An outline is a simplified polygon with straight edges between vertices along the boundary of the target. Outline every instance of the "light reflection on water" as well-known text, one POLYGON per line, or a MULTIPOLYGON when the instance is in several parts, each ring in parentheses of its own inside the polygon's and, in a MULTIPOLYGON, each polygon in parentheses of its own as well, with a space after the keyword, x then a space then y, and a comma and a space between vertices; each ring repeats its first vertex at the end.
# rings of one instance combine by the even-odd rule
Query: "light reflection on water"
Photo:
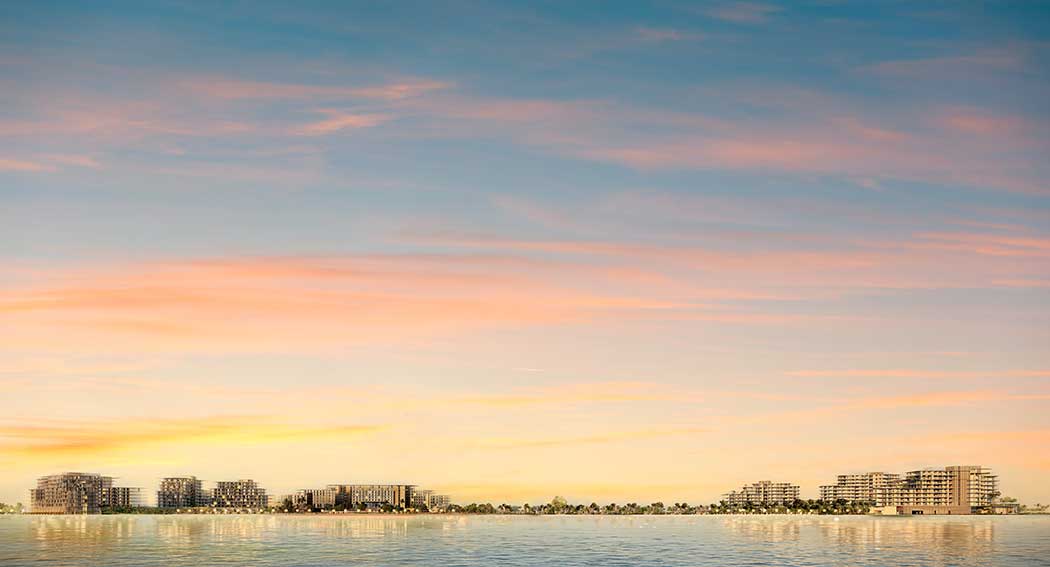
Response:
POLYGON ((0 565, 195 565, 204 564, 257 565, 562 565, 852 565, 856 566, 909 565, 1050 565, 1050 517, 938 517, 916 518, 755 516, 619 517, 347 516, 178 516, 0 516, 0 565))

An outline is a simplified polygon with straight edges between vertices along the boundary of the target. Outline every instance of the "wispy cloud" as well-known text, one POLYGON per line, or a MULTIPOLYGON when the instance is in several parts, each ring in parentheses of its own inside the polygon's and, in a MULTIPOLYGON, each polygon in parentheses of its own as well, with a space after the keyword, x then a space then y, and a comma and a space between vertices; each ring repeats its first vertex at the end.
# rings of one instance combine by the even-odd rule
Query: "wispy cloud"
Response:
POLYGON ((138 419, 103 421, 57 421, 34 423, 0 424, 0 453, 14 454, 26 458, 53 458, 69 456, 89 457, 124 451, 140 451, 160 445, 177 444, 262 444, 321 438, 332 439, 347 438, 375 433, 384 427, 375 425, 314 425, 289 423, 265 416, 216 416, 212 417, 177 419, 138 419))
POLYGON ((300 127, 297 132, 302 135, 313 136, 329 134, 348 129, 370 128, 390 120, 391 116, 384 114, 365 114, 347 113, 330 109, 324 109, 317 111, 329 116, 327 119, 300 127))
POLYGON ((182 80, 177 83, 180 87, 196 93, 220 99, 233 100, 260 99, 327 100, 361 98, 387 100, 399 100, 451 87, 450 83, 422 79, 361 86, 268 82, 233 79, 221 77, 201 77, 182 80))
POLYGON ((709 433, 710 429, 694 427, 673 428, 615 432, 592 435, 557 438, 531 439, 495 439, 483 441, 478 444, 478 448, 491 449, 528 449, 577 446, 599 444, 624 443, 643 440, 651 440, 656 438, 709 433))
POLYGON ((970 379, 993 378, 1050 378, 1050 370, 998 370, 976 371, 948 371, 913 369, 844 369, 842 370, 802 370, 787 372, 790 376, 810 378, 890 378, 913 379, 970 379))
POLYGON ((721 4, 708 10, 707 14, 718 19, 735 23, 750 24, 759 24, 767 22, 773 14, 782 11, 780 7, 772 4, 756 2, 731 2, 721 4))

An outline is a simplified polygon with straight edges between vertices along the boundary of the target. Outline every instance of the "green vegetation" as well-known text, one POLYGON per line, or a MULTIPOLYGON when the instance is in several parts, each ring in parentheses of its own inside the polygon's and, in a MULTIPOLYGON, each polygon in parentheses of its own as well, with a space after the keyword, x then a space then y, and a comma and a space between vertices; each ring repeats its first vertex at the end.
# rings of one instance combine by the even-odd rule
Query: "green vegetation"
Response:
POLYGON ((724 501, 716 504, 694 506, 684 502, 666 505, 662 502, 655 502, 647 505, 635 503, 619 504, 613 503, 602 506, 592 502, 588 505, 568 503, 564 498, 556 497, 549 503, 537 506, 501 504, 495 507, 489 503, 473 503, 465 505, 452 505, 449 512, 472 514, 517 514, 534 515, 557 514, 586 515, 679 515, 702 514, 824 514, 833 515, 866 514, 871 507, 871 503, 842 500, 796 500, 782 504, 765 506, 754 504, 732 506, 724 501))
POLYGON ((13 505, 9 505, 4 503, 0 503, 0 514, 19 514, 26 513, 27 511, 22 503, 18 503, 13 505))

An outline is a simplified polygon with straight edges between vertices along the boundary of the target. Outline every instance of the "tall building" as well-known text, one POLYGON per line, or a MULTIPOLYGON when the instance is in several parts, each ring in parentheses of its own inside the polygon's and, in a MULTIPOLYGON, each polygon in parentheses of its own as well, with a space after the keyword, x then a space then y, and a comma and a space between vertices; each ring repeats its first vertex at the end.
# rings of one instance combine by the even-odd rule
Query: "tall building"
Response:
POLYGON ((113 478, 93 473, 68 472, 60 474, 45 476, 38 479, 37 488, 30 490, 31 512, 45 514, 96 514, 101 512, 102 508, 109 505, 110 492, 113 478))
POLYGON ((218 481, 212 495, 212 499, 216 507, 223 508, 250 508, 255 509, 264 508, 268 505, 268 501, 265 489, 259 487, 255 481, 248 479, 242 479, 234 481, 218 481))
POLYGON ((329 485, 328 488, 334 490, 337 504, 342 504, 348 508, 377 508, 387 505, 404 509, 410 508, 412 503, 412 494, 415 488, 413 485, 348 484, 349 485, 329 485))
POLYGON ((765 480, 743 486, 741 490, 728 493, 722 498, 730 505, 743 505, 747 503, 761 505, 782 504, 799 498, 800 486, 784 482, 773 482, 765 480))
POLYGON ((838 476, 836 484, 821 486, 821 497, 825 499, 844 499, 871 502, 877 507, 895 507, 900 509, 895 513, 920 514, 966 514, 992 506, 998 494, 998 479, 989 469, 978 466, 949 466, 942 468, 932 468, 910 471, 902 475, 877 472, 838 476))
POLYGON ((166 477, 161 480, 157 494, 157 506, 161 508, 190 508, 211 505, 211 497, 202 487, 202 482, 194 476, 188 477, 166 477))

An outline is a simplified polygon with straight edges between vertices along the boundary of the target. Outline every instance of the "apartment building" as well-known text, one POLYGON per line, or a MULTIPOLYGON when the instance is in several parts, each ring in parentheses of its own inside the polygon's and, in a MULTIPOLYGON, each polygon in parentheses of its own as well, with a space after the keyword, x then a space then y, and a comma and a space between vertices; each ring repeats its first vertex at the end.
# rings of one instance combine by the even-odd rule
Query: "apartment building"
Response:
POLYGON ((730 505, 736 506, 748 504, 759 505, 774 505, 792 501, 799 498, 800 490, 799 485, 783 482, 774 482, 766 480, 743 486, 739 491, 733 491, 724 495, 723 499, 730 505))
POLYGON ((448 495, 437 494, 433 490, 421 489, 416 489, 411 492, 411 508, 418 510, 441 511, 447 509, 450 503, 450 499, 448 495))
POLYGON ((102 508, 109 505, 109 496, 113 478, 92 473, 68 472, 60 474, 45 476, 38 479, 36 488, 30 490, 31 513, 46 514, 96 514, 101 512, 102 508))
POLYGON ((161 480, 157 493, 157 506, 161 508, 191 508, 211 505, 211 494, 202 488, 202 481, 193 476, 186 477, 166 477, 161 480))
POLYGON ((998 494, 998 479, 989 469, 975 465, 932 468, 910 471, 902 475, 880 472, 845 475, 838 475, 836 484, 820 486, 821 498, 856 500, 870 502, 884 513, 919 514, 968 514, 981 509, 990 508, 998 494))
POLYGON ((145 501, 142 489, 137 487, 124 487, 114 486, 109 489, 108 505, 117 508, 122 508, 139 507, 144 505, 145 501))
POLYGON ((328 485, 327 489, 335 490, 335 500, 337 504, 342 504, 348 508, 379 508, 386 505, 404 509, 411 507, 412 501, 412 496, 415 486, 411 485, 352 484, 336 485, 328 485))
POLYGON ((330 509, 335 507, 337 491, 333 488, 325 488, 323 489, 302 489, 290 496, 293 505, 298 509, 304 508, 311 509, 330 509))
POLYGON ((59 474, 40 477, 37 482, 37 487, 30 490, 31 511, 35 513, 50 514, 97 514, 110 507, 127 507, 144 505, 141 488, 113 486, 113 478, 95 473, 68 472, 59 474))
POLYGON ((254 480, 246 479, 242 479, 234 481, 218 481, 212 495, 212 500, 216 508, 234 508, 253 509, 264 508, 269 504, 265 489, 261 488, 254 480))
POLYGON ((877 506, 884 506, 891 502, 899 499, 901 477, 897 474, 882 472, 870 472, 868 473, 838 475, 836 484, 820 486, 820 498, 824 500, 835 500, 842 499, 850 501, 867 502, 877 506))

